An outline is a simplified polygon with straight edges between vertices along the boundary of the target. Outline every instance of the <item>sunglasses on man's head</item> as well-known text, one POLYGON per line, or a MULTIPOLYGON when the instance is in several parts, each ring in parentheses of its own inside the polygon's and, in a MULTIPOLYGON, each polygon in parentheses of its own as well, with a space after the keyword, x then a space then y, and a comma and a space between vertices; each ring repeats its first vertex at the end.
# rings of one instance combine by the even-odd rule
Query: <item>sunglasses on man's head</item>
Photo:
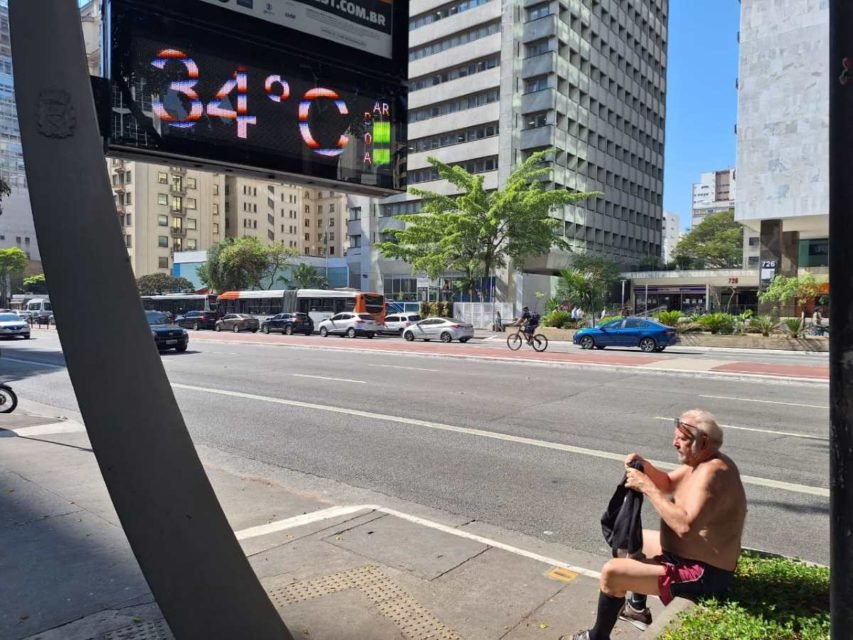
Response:
POLYGON ((682 432, 686 436, 692 440, 696 440, 697 435, 702 432, 694 425, 684 422, 679 418, 674 418, 674 422, 675 428, 682 432), (694 433, 690 430, 694 430, 697 432, 694 433))

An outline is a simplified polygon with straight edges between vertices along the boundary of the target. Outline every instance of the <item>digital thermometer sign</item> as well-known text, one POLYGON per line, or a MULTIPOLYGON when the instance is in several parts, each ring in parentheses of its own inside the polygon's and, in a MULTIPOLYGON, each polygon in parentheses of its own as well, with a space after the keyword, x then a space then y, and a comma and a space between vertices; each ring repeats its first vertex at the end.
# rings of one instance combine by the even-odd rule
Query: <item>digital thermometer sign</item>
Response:
POLYGON ((337 67, 264 42, 254 42, 214 28, 191 25, 175 16, 127 9, 116 16, 116 1, 112 2, 110 63, 113 94, 109 148, 114 155, 190 162, 279 179, 301 178, 351 192, 384 195, 405 190, 406 118, 406 87, 394 80, 337 67))

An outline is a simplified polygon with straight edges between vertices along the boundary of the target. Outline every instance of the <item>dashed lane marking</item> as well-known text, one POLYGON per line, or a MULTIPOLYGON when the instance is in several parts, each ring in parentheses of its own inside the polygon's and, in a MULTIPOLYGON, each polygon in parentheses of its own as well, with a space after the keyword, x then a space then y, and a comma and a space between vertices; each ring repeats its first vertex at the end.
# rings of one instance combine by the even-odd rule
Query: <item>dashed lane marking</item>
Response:
POLYGON ((295 374, 295 373, 291 376, 298 377, 316 379, 331 381, 347 382, 350 383, 366 384, 366 381, 331 377, 303 374, 295 374))
POLYGON ((818 405, 767 400, 748 398, 711 395, 698 395, 702 398, 716 399, 731 400, 741 402, 748 402, 769 404, 819 409, 828 410, 830 407, 823 405, 818 405))

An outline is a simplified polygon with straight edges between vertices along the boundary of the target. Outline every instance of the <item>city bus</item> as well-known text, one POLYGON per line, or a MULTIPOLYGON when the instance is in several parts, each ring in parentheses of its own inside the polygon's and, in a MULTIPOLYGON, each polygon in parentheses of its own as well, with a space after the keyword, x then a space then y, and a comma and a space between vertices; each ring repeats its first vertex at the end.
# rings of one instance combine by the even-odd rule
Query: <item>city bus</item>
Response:
POLYGON ((172 319, 189 311, 196 310, 200 311, 215 312, 217 305, 217 294, 163 294, 161 295, 145 295, 141 296, 144 309, 148 311, 158 311, 171 314, 172 319))
POLYGON ((302 312, 308 314, 314 322, 315 326, 321 321, 341 312, 347 311, 372 314, 379 324, 384 323, 385 311, 385 300, 382 294, 351 289, 296 289, 292 290, 270 290, 230 291, 220 294, 217 301, 218 314, 235 313, 248 314, 262 319, 280 313, 302 312))

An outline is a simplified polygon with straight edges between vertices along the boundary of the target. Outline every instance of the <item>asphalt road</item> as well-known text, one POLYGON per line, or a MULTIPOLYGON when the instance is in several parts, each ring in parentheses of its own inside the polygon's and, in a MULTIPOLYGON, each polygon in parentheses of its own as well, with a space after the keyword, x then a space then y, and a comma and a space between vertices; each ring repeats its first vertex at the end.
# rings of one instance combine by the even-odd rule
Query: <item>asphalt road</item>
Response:
MULTIPOLYGON (((634 450, 655 461, 676 462, 671 443, 673 417, 697 405, 711 410, 726 428, 726 451, 735 459, 747 481, 749 511, 744 545, 825 563, 829 562, 828 437, 828 388, 826 384, 742 379, 608 369, 321 349, 323 339, 311 337, 296 347, 217 341, 213 334, 203 333, 186 354, 165 354, 163 361, 195 443, 245 458, 247 463, 262 462, 315 479, 325 479, 401 499, 599 555, 605 551, 597 521, 622 473, 621 457, 634 450)), ((74 411, 76 405, 55 335, 3 345, 0 369, 22 398, 74 411)), ((825 362, 825 356, 762 354, 764 361, 825 362)), ((643 518, 647 526, 657 526, 654 512, 647 508, 643 518)))

